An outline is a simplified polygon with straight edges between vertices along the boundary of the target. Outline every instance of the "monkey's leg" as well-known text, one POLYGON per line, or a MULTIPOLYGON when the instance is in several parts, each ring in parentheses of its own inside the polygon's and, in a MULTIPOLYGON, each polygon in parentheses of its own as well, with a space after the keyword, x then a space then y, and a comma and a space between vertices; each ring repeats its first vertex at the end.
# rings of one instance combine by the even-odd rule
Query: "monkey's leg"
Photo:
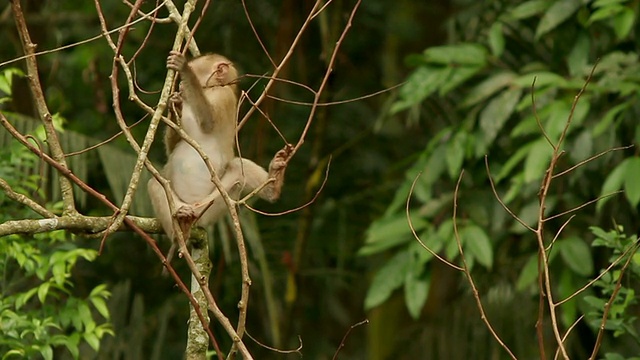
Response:
MULTIPOLYGON (((178 245, 175 236, 175 229, 173 225, 173 217, 171 213, 166 192, 160 183, 155 178, 151 178, 147 185, 148 193, 157 218, 158 218, 164 231, 169 237, 172 243, 166 258, 167 263, 170 263, 177 249, 178 245)), ((183 228, 190 227, 195 217, 192 215, 193 211, 189 212, 191 206, 174 197, 174 201, 176 208, 176 216, 180 224, 184 224, 183 228)), ((185 241, 188 241, 189 231, 182 231, 185 236, 185 241)), ((166 267, 163 272, 166 276, 166 267)))

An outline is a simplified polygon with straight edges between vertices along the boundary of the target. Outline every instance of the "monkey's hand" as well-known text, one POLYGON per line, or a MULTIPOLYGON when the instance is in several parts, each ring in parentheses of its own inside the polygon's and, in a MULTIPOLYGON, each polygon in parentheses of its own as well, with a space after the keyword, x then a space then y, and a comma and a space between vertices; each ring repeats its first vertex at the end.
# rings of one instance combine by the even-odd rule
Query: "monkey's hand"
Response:
POLYGON ((269 178, 275 178, 277 182, 284 177, 284 173, 289 160, 292 154, 293 148, 292 144, 287 144, 284 148, 280 150, 276 153, 269 166, 269 178))
POLYGON ((179 125, 181 124, 183 100, 181 94, 179 92, 175 92, 170 96, 169 101, 169 106, 171 113, 172 114, 174 118, 174 122, 179 125))
POLYGON ((180 72, 182 72, 185 67, 187 66, 187 62, 185 57, 180 52, 176 51, 171 51, 169 56, 167 59, 167 68, 170 69, 180 72))

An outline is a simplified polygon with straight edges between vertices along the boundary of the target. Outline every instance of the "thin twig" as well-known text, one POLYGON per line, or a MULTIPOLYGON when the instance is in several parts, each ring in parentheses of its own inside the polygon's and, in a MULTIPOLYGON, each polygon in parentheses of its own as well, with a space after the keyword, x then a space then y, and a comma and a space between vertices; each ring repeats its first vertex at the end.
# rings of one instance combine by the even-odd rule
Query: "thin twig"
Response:
POLYGON ((338 347, 338 348, 334 354, 332 360, 337 360, 338 356, 339 353, 344 346, 347 339, 353 329, 362 325, 369 324, 369 320, 368 319, 364 319, 364 320, 350 326, 350 327, 344 335, 338 347))
POLYGON ((453 215, 452 216, 454 233, 461 259, 463 263, 463 271, 471 287, 482 320, 492 335, 501 346, 509 355, 513 360, 518 360, 506 344, 502 340, 498 334, 496 333, 487 317, 478 291, 469 269, 462 246, 457 224, 457 218, 458 196, 459 188, 464 174, 464 170, 462 170, 456 184, 454 195, 453 215))
POLYGON ((407 197, 406 205, 405 210, 408 223, 410 229, 413 235, 415 240, 426 250, 433 256, 445 264, 452 268, 460 271, 464 271, 464 268, 458 266, 452 263, 445 259, 426 245, 419 236, 416 231, 411 218, 409 208, 410 210, 410 201, 414 191, 415 186, 422 173, 421 171, 413 181, 407 197))

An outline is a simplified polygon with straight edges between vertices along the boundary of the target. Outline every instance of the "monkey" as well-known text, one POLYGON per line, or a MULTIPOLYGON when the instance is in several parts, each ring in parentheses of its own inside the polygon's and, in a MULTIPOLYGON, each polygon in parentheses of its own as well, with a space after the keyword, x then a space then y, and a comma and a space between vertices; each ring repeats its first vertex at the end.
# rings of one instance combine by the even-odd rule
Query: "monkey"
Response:
MULTIPOLYGON (((172 51, 167 60, 167 68, 177 71, 181 80, 178 93, 171 96, 170 103, 175 122, 197 143, 208 157, 225 190, 233 200, 239 200, 241 196, 250 192, 267 183, 256 195, 272 203, 279 198, 284 181, 286 166, 292 150, 291 144, 277 152, 270 164, 268 172, 252 161, 234 155, 236 135, 236 111, 238 104, 238 73, 233 63, 222 55, 212 54, 194 58, 189 61, 179 52, 172 51)), ((174 130, 168 127, 165 133, 164 142, 168 160, 161 173, 168 180, 175 196, 176 213, 172 214, 169 208, 168 196, 159 181, 152 177, 147 184, 148 193, 155 214, 172 243, 166 262, 170 262, 177 247, 177 231, 183 231, 187 240, 191 223, 202 226, 213 224, 223 216, 227 207, 218 189, 211 179, 211 174, 200 154, 174 130), (174 229, 173 216, 177 218, 182 229, 174 229)))

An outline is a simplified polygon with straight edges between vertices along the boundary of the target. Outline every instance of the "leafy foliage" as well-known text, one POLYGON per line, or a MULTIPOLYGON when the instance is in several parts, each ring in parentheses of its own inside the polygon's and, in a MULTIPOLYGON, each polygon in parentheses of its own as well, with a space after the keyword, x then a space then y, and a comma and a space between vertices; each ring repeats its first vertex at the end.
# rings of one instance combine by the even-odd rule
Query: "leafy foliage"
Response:
MULTIPOLYGON (((98 285, 84 298, 73 293, 72 271, 79 260, 92 261, 98 256, 95 250, 79 248, 61 231, 31 236, 12 235, 0 237, 0 271, 3 275, 0 284, 0 350, 6 359, 16 355, 23 358, 32 358, 38 355, 45 359, 53 359, 58 348, 66 348, 69 354, 76 359, 80 357, 79 345, 84 342, 97 352, 100 346, 100 339, 107 334, 113 334, 110 325, 104 321, 110 319, 106 303, 110 294, 105 285, 98 285)), ((19 193, 31 194, 39 191, 39 179, 35 174, 23 179, 15 169, 30 167, 37 158, 20 146, 0 154, 0 176, 19 193)), ((0 196, 0 205, 3 209, 2 221, 22 216, 29 216, 26 211, 0 196)))
MULTIPOLYGON (((582 231, 589 225, 615 216, 618 222, 638 225, 634 219, 640 202, 640 158, 631 151, 607 152, 611 148, 640 143, 640 129, 637 124, 640 84, 637 45, 637 6, 631 1, 595 1, 591 3, 578 0, 542 1, 534 0, 517 3, 506 1, 473 5, 452 19, 452 27, 460 31, 451 45, 433 47, 407 59, 415 66, 391 111, 397 113, 411 108, 410 116, 420 112, 433 135, 407 173, 384 216, 372 224, 360 254, 370 256, 384 252, 395 253, 377 272, 366 296, 365 307, 370 308, 385 302, 396 288, 405 287, 404 297, 409 314, 418 319, 427 299, 423 291, 405 290, 414 286, 406 275, 410 272, 429 280, 432 255, 423 256, 423 261, 411 261, 421 250, 401 222, 406 216, 404 207, 413 181, 411 220, 418 236, 431 249, 454 263, 459 258, 450 218, 453 205, 451 192, 462 169, 466 172, 460 190, 459 226, 461 241, 471 265, 477 262, 482 268, 473 267, 475 275, 518 271, 518 276, 512 279, 513 287, 537 294, 538 259, 535 241, 526 228, 505 214, 490 190, 488 176, 492 177, 502 201, 529 227, 535 224, 539 207, 539 186, 551 159, 552 147, 562 135, 566 122, 570 122, 558 172, 575 167, 571 172, 555 179, 544 210, 547 216, 566 211, 601 196, 597 206, 581 209, 576 219, 561 227, 567 216, 547 222, 547 235, 551 237, 563 229, 548 256, 560 296, 569 296, 595 272, 594 255, 582 231), (451 104, 446 114, 432 111, 434 103, 451 104), (574 109, 574 99, 593 70, 587 87, 574 109), (626 205, 617 197, 606 197, 619 190, 624 190, 626 205), (614 208, 626 210, 603 216, 614 208), (485 154, 489 165, 490 175, 485 170, 485 154), (585 161, 600 152, 604 156, 585 161), (498 264, 496 254, 502 254, 498 264)), ((562 322, 569 327, 578 316, 577 301, 571 300, 563 305, 562 322)), ((620 301, 630 298, 630 288, 620 301)))

